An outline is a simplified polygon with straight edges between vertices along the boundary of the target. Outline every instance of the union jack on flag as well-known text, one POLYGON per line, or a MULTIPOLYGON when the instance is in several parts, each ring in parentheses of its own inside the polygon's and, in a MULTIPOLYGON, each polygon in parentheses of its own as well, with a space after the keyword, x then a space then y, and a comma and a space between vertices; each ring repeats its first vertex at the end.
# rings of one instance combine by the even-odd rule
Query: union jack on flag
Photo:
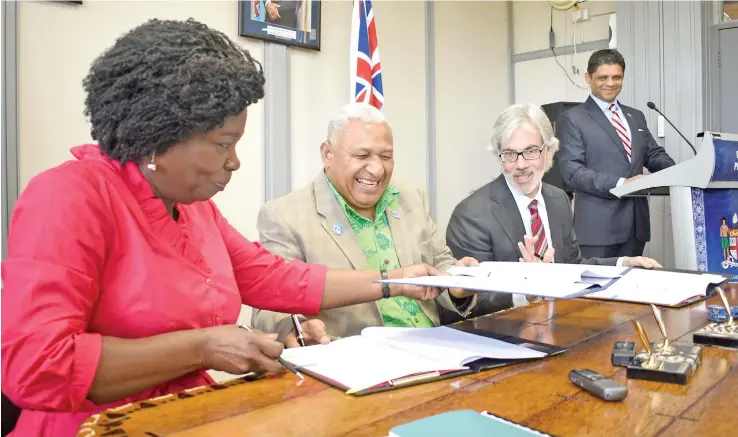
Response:
POLYGON ((384 102, 381 67, 377 39, 377 35, 371 0, 354 0, 351 43, 350 68, 351 102, 358 102, 367 103, 383 111, 384 102))

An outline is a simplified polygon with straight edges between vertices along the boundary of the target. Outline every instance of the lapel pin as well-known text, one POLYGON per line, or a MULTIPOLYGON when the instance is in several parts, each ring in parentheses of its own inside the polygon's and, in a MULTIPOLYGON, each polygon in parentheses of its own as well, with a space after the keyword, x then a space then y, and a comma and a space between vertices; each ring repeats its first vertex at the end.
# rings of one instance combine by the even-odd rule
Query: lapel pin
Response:
POLYGON ((627 116, 632 118, 632 115, 630 113, 626 113, 627 116))
POLYGON ((342 235, 344 231, 343 226, 340 224, 334 224, 332 228, 333 232, 337 235, 342 235))
POLYGON ((395 219, 399 219, 400 217, 400 213, 398 211, 394 211, 394 209, 391 213, 392 217, 397 218, 395 219))

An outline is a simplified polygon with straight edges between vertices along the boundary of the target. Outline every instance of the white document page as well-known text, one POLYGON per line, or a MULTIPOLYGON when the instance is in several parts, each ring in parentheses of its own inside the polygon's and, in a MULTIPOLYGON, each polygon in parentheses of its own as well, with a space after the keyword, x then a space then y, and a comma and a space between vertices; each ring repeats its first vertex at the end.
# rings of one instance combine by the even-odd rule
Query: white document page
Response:
POLYGON ((395 347, 360 336, 352 336, 337 340, 326 345, 317 345, 285 349, 281 357, 294 365, 324 376, 352 389, 358 388, 363 389, 413 374, 437 371, 466 369, 463 365, 449 366, 444 363, 407 352, 395 347))
POLYGON ((486 292, 497 292, 530 295, 564 299, 579 296, 583 291, 592 286, 592 284, 567 282, 563 281, 559 282, 548 280, 544 278, 527 280, 517 278, 501 277, 443 276, 423 276, 425 277, 380 280, 375 282, 394 284, 406 284, 442 288, 458 288, 486 292))
POLYGON ((481 358, 506 359, 528 359, 546 357, 545 353, 495 339, 472 334, 447 327, 421 328, 377 327, 369 327, 362 330, 362 336, 396 346, 414 354, 445 362, 452 366, 461 366, 481 358))
POLYGON ((502 262, 487 261, 475 267, 457 266, 451 267, 447 272, 452 275, 463 275, 481 277, 500 277, 531 280, 540 280, 550 282, 576 282, 584 278, 596 278, 609 279, 621 277, 628 268, 624 267, 572 264, 538 263, 502 262))
POLYGON ((606 289, 586 296, 591 298, 608 299, 669 306, 674 305, 696 296, 705 296, 707 288, 710 284, 718 284, 726 280, 722 276, 710 274, 695 274, 657 270, 633 269, 606 289))

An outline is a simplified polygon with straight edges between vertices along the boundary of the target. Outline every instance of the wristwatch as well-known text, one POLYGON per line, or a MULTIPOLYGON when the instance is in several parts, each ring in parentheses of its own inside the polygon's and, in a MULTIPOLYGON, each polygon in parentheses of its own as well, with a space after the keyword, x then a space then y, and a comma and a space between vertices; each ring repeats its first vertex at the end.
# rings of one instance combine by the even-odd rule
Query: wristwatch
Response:
MULTIPOLYGON (((383 282, 382 287, 383 299, 387 299, 390 298, 390 289, 389 284, 383 282)), ((380 269, 381 275, 382 280, 387 280, 388 278, 387 272, 385 268, 384 267, 380 269)))

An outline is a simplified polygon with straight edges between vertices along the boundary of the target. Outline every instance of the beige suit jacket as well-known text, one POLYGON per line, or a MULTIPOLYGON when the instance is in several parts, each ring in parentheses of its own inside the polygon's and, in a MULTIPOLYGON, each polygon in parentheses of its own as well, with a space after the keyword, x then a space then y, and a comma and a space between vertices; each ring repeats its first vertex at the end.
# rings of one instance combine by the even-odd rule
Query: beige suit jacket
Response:
MULTIPOLYGON (((271 252, 288 260, 295 259, 339 269, 367 269, 366 260, 347 219, 321 171, 316 179, 306 187, 264 204, 258 214, 257 225, 260 235, 260 243, 271 252), (344 230, 336 232, 334 228, 344 230)), ((429 214, 424 194, 421 190, 406 187, 393 181, 393 185, 400 191, 399 202, 388 218, 397 255, 401 265, 425 263, 444 271, 454 265, 456 261, 429 214)), ((335 337, 344 337, 359 334, 363 328, 371 326, 383 326, 383 320, 379 310, 378 301, 321 311, 317 317, 325 323, 328 334, 335 337)), ((286 332, 291 325, 289 315, 254 308, 251 324, 257 329, 267 332, 286 332)), ((440 323, 435 301, 424 301, 419 304, 436 326, 440 323)), ((444 307, 459 314, 459 311, 451 300, 447 290, 435 300, 444 307)), ((477 298, 476 294, 461 315, 466 316, 476 304, 477 298)))

